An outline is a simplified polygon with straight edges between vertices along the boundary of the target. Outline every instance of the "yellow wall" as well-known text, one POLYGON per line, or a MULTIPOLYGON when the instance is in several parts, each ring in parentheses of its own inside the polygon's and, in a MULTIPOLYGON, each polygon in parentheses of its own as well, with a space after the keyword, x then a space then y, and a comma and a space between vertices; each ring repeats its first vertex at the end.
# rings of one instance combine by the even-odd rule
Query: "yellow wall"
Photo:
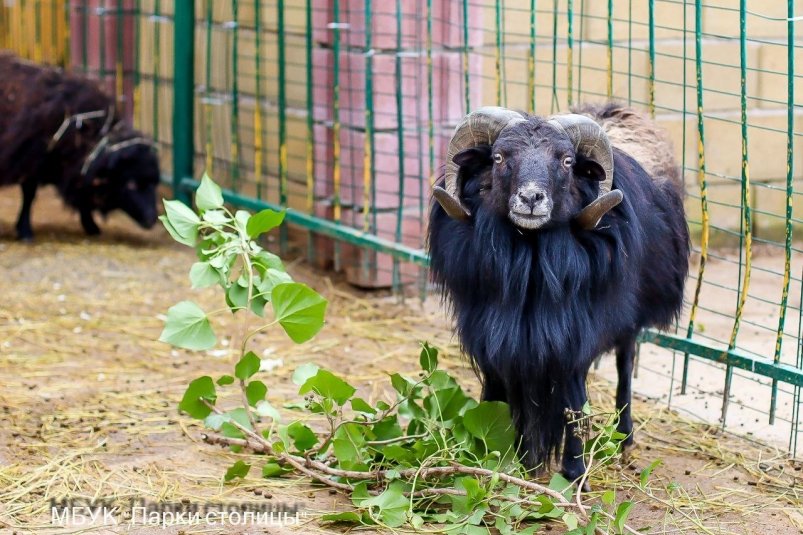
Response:
POLYGON ((0 3, 0 47, 14 52, 22 57, 38 62, 62 65, 67 64, 69 45, 69 14, 66 0, 53 0, 45 2, 29 0, 6 0, 0 3))

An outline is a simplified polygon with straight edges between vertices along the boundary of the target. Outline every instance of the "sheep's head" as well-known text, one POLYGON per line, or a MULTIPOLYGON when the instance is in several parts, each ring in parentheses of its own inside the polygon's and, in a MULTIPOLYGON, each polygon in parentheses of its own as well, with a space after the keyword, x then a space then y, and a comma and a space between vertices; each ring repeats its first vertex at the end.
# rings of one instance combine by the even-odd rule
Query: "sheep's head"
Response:
POLYGON ((623 199, 620 190, 611 190, 613 175, 613 155, 610 143, 602 128, 588 117, 572 114, 552 116, 546 119, 526 116, 504 108, 486 107, 469 114, 456 129, 448 149, 444 187, 435 186, 434 196, 451 218, 467 219, 472 215, 462 199, 464 177, 473 176, 480 180, 481 201, 499 213, 507 216, 513 225, 523 230, 534 230, 551 223, 567 222, 573 219, 584 229, 594 228, 602 217, 623 199), (597 198, 584 206, 582 191, 592 187, 599 183, 597 198))

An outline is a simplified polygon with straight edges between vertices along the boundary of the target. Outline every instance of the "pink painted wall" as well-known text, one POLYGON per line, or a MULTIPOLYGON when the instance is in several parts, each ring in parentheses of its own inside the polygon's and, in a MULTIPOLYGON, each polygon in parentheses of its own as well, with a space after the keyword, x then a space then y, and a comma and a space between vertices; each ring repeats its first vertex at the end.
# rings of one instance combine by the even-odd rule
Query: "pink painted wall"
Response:
POLYGON ((130 120, 133 113, 133 72, 135 64, 135 0, 80 0, 71 2, 70 24, 71 38, 71 62, 74 70, 81 73, 86 66, 89 76, 100 79, 109 94, 116 95, 118 106, 130 120), (121 94, 117 94, 117 72, 118 60, 121 64, 123 71, 123 89, 121 94), (122 56, 118 58, 118 35, 121 30, 123 35, 122 56), (122 17, 118 16, 118 8, 123 8, 122 17))

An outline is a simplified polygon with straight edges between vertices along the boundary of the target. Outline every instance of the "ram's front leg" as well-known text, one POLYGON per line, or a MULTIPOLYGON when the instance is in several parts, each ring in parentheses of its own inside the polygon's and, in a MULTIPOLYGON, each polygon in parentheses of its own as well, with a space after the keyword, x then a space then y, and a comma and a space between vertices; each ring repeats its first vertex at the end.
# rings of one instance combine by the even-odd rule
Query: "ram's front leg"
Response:
MULTIPOLYGON (((582 423, 574 421, 582 415, 582 409, 587 400, 585 376, 576 376, 571 378, 567 388, 566 396, 567 408, 567 421, 565 430, 564 445, 562 457, 562 473, 567 480, 572 481, 579 480, 586 470, 583 454, 583 438, 582 423)), ((586 480, 583 491, 590 490, 586 480)))
POLYGON ((81 207, 79 211, 81 224, 87 236, 96 236, 102 232, 95 222, 92 213, 92 208, 87 205, 81 207))
POLYGON ((18 239, 22 241, 32 241, 33 237, 33 233, 30 220, 31 214, 31 209, 36 193, 38 185, 38 177, 34 175, 25 179, 21 184, 23 195, 23 202, 20 210, 16 227, 18 239))
POLYGON ((616 429, 627 436, 622 443, 625 448, 634 445, 633 429, 633 425, 631 413, 632 395, 632 378, 636 348, 635 335, 625 338, 617 343, 616 350, 616 363, 618 376, 618 380, 616 396, 616 408, 619 413, 619 422, 616 429))

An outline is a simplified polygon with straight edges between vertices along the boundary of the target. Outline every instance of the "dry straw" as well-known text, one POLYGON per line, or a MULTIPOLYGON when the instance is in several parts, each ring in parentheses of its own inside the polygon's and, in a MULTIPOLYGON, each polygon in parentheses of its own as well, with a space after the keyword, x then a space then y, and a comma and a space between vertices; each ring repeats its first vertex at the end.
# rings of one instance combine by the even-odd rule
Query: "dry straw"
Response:
MULTIPOLYGON (((6 282, 0 309, 0 469, 0 528, 38 532, 50 528, 50 500, 66 498, 163 501, 296 502, 312 513, 346 508, 348 501, 296 476, 267 480, 258 479, 259 469, 238 484, 223 484, 221 475, 237 458, 260 465, 260 455, 236 454, 201 441, 202 429, 193 421, 177 414, 176 405, 188 381, 198 376, 222 374, 230 369, 226 335, 240 332, 225 315, 218 330, 222 350, 199 354, 177 351, 155 341, 162 325, 158 315, 191 292, 185 275, 193 257, 161 241, 116 231, 94 244, 69 234, 54 241, 45 239, 33 248, 4 241, 0 264, 6 282)), ((785 533, 803 530, 803 464, 788 460, 782 451, 725 435, 715 427, 694 423, 654 403, 634 402, 638 448, 621 464, 594 474, 592 489, 613 489, 637 502, 627 523, 654 533, 785 533), (657 458, 663 461, 644 488, 640 485, 639 472, 657 458)), ((313 285, 331 301, 326 329, 311 343, 296 347, 280 333, 258 335, 254 345, 269 359, 282 359, 282 364, 265 377, 271 403, 277 406, 299 399, 289 378, 296 365, 311 360, 343 375, 371 400, 390 397, 388 372, 416 373, 418 341, 427 340, 443 349, 442 365, 457 375, 470 394, 478 395, 478 384, 459 352, 437 300, 401 302, 389 295, 359 293, 299 263, 291 267, 295 278, 313 285)), ((595 379, 590 386, 592 402, 603 409, 613 406, 611 384, 595 379)), ((192 296, 209 311, 221 307, 214 292, 200 292, 192 296)), ((299 533, 336 532, 320 525, 312 514, 299 533)))

